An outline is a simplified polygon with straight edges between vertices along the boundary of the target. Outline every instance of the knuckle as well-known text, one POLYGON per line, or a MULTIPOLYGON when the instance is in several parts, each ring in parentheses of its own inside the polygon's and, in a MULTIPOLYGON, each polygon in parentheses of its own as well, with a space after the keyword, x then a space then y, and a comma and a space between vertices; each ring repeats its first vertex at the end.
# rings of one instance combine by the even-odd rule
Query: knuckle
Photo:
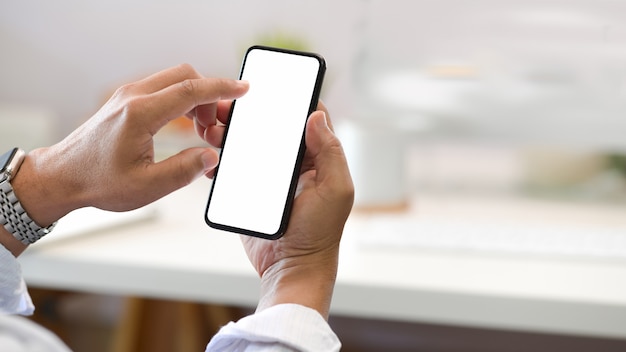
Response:
POLYGON ((178 92, 180 97, 185 100, 190 101, 194 106, 198 106, 198 97, 199 93, 198 82, 196 79, 185 79, 179 83, 179 87, 178 92))
POLYGON ((187 98, 194 97, 197 88, 196 85, 196 81, 192 79, 186 79, 182 81, 181 81, 179 85, 179 92, 182 97, 187 98))
POLYGON ((183 76, 186 76, 197 77, 198 75, 197 71, 193 68, 193 66, 187 63, 183 63, 179 65, 178 64, 177 68, 183 76))
POLYGON ((126 101, 123 106, 124 116, 131 118, 136 116, 140 116, 145 113, 146 107, 146 99, 141 96, 137 97, 134 97, 126 101))
POLYGON ((332 138, 327 141, 326 147, 329 154, 336 158, 345 158, 343 147, 340 141, 336 138, 332 138))
POLYGON ((114 98, 122 98, 127 97, 132 95, 134 90, 135 90, 136 84, 134 83, 127 83, 117 88, 113 95, 114 98))

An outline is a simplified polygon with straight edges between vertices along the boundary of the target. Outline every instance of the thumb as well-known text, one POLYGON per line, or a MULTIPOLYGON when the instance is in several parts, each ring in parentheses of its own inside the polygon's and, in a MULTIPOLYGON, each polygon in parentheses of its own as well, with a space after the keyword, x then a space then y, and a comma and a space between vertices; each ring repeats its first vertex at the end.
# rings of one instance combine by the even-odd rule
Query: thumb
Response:
POLYGON ((180 152, 177 154, 157 163, 152 166, 153 182, 160 186, 163 195, 168 194, 176 190, 189 184, 199 177, 208 173, 216 167, 219 157, 217 151, 210 148, 190 148, 180 152))
POLYGON ((325 112, 319 110, 312 113, 308 119, 305 140, 307 149, 314 155, 317 155, 321 152, 325 145, 334 143, 333 139, 336 139, 336 137, 330 128, 327 117, 325 112))
POLYGON ((318 186, 323 184, 333 190, 353 190, 353 185, 345 155, 343 149, 339 140, 330 128, 326 114, 322 111, 316 111, 311 115, 307 124, 307 128, 305 138, 306 146, 312 157, 318 186))

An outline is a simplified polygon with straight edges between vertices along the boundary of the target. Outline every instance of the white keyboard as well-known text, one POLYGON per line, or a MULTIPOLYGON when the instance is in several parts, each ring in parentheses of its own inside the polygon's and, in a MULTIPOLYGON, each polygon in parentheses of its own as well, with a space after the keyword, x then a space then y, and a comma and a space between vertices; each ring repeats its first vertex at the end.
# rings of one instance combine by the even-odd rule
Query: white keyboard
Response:
POLYGON ((626 227, 574 226, 539 224, 494 223, 465 221, 423 220, 389 216, 381 216, 361 221, 355 230, 358 244, 365 247, 387 247, 397 249, 412 248, 478 252, 509 255, 513 254, 599 258, 626 259, 626 227))

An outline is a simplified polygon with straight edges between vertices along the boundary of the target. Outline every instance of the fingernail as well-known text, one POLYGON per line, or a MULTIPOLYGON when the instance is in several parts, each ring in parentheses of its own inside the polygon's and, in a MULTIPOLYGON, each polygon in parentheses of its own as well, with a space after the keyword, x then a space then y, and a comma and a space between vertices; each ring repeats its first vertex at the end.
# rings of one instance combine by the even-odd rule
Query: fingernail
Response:
POLYGON ((218 160, 218 159, 215 152, 213 151, 207 151, 202 154, 202 160, 204 167, 205 172, 207 172, 213 169, 217 166, 218 160))
POLYGON ((317 121, 315 121, 318 128, 320 128, 330 130, 327 120, 325 112, 321 111, 320 110, 322 117, 317 119, 317 121))

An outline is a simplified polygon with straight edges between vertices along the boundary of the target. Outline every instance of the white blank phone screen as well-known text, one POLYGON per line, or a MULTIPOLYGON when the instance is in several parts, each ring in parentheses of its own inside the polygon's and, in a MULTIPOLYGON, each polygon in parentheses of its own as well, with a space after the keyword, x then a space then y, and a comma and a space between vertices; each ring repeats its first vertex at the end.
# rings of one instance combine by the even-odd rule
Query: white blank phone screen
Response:
POLYGON ((309 110, 320 65, 318 58, 257 49, 248 52, 244 65, 241 79, 249 81, 249 91, 235 102, 226 137, 206 216, 210 222, 269 235, 275 234, 279 230, 309 110))

